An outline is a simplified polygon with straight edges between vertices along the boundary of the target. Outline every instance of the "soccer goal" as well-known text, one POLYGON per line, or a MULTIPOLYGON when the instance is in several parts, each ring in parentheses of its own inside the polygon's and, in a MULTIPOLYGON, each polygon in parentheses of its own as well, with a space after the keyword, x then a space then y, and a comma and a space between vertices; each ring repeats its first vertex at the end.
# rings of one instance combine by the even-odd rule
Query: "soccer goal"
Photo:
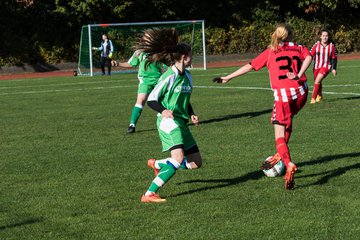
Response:
MULTIPOLYGON (((206 69, 205 29, 204 20, 191 20, 187 21, 174 21, 152 22, 126 23, 94 24, 84 25, 82 28, 79 52, 78 70, 78 75, 84 75, 93 76, 101 73, 100 66, 100 53, 91 49, 94 47, 99 47, 102 40, 102 34, 105 33, 112 42, 114 46, 114 53, 112 59, 122 62, 126 62, 132 55, 134 51, 133 47, 135 39, 146 29, 155 27, 160 28, 176 28, 179 34, 180 41, 188 43, 192 47, 193 53, 193 63, 192 68, 199 69, 206 69)), ((131 72, 131 71, 117 67, 112 67, 112 73, 120 73, 131 72)))

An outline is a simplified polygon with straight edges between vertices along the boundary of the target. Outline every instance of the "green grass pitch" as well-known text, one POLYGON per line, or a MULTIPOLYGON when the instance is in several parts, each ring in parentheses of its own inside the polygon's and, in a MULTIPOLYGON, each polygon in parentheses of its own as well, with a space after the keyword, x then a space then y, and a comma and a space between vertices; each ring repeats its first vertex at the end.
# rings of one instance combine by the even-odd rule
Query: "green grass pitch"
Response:
MULTIPOLYGON (((360 60, 339 61, 337 78, 330 75, 324 80, 324 101, 314 105, 307 104, 294 120, 294 130, 289 145, 292 158, 300 170, 295 176, 297 189, 291 192, 283 190, 283 177, 265 178, 259 167, 262 161, 276 150, 270 116, 273 100, 270 89, 267 71, 252 72, 236 79, 225 85, 213 84, 211 79, 231 72, 237 68, 212 69, 205 71, 193 71, 194 89, 191 104, 201 120, 200 127, 190 126, 201 151, 204 162, 202 169, 191 171, 180 170, 159 193, 168 200, 166 204, 142 204, 139 199, 153 179, 153 171, 145 166, 149 157, 164 158, 169 154, 162 153, 155 122, 157 114, 146 106, 139 121, 136 134, 126 135, 131 109, 135 102, 137 87, 136 74, 124 74, 107 77, 64 77, 0 81, 0 239, 211 239, 360 239, 360 203, 359 199, 360 165, 360 60)), ((313 79, 310 69, 307 73, 311 92, 313 79)))

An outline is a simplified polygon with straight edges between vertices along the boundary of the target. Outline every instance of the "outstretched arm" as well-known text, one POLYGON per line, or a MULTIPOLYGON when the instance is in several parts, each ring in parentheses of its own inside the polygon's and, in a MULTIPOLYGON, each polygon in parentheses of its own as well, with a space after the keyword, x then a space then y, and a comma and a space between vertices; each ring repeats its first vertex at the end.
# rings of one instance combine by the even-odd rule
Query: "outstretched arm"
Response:
POLYGON ((236 77, 240 76, 249 72, 253 70, 254 69, 251 64, 246 64, 234 72, 224 77, 214 78, 214 80, 212 81, 219 83, 226 83, 230 81, 232 79, 236 77))
POLYGON ((119 62, 117 65, 117 66, 125 68, 132 68, 132 66, 127 62, 119 62))

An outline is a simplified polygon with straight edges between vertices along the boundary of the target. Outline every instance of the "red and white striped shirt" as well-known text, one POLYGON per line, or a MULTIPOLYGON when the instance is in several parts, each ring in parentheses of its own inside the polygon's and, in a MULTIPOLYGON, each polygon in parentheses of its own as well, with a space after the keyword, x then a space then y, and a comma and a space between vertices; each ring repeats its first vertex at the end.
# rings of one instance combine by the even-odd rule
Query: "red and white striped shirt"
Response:
POLYGON ((300 79, 289 79, 286 74, 290 72, 297 74, 300 70, 302 64, 306 57, 310 55, 308 49, 304 46, 291 42, 285 42, 280 44, 278 48, 274 51, 273 51, 268 48, 250 62, 251 66, 257 71, 267 65, 269 71, 271 88, 273 89, 275 101, 288 102, 295 100, 306 93, 307 93, 307 86, 306 84, 307 78, 305 74, 302 75, 300 79))
POLYGON ((310 51, 310 53, 313 58, 314 64, 314 69, 326 68, 330 69, 332 65, 334 60, 336 61, 337 59, 337 50, 335 46, 332 42, 326 45, 322 45, 320 41, 317 41, 312 47, 310 51))

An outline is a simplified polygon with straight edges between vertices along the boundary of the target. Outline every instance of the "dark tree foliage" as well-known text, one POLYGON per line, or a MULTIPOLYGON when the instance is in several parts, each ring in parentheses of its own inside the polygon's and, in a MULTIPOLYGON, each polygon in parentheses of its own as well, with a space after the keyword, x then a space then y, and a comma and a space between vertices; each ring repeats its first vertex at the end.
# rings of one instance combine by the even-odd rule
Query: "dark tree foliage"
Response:
POLYGON ((1 36, 0 55, 0 66, 15 64, 42 62, 54 63, 63 60, 76 62, 81 26, 87 24, 96 23, 135 22, 204 19, 207 27, 228 29, 232 27, 256 26, 261 27, 271 23, 280 22, 291 16, 308 21, 319 21, 325 26, 334 29, 342 28, 359 29, 360 23, 360 0, 340 0, 336 1, 322 0, 298 0, 294 1, 282 0, 235 0, 225 1, 191 0, 92 0, 85 1, 80 0, 1 0, 0 5, 0 32, 1 36))

